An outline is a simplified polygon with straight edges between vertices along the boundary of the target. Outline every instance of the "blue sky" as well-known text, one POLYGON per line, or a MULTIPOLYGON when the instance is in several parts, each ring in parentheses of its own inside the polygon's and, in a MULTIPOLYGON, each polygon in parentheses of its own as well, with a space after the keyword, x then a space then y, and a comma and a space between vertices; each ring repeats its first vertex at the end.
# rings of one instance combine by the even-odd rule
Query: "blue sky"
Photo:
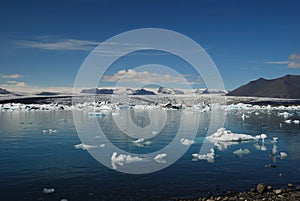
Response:
MULTIPOLYGON (((174 0, 129 1, 125 0, 73 0, 47 1, 29 0, 25 1, 17 0, 1 0, 0 5, 0 87, 15 90, 67 89, 73 86, 74 80, 81 65, 90 52, 100 43, 120 33, 134 29, 147 28, 158 28, 169 29, 185 35, 200 44, 207 52, 215 63, 223 79, 226 89, 231 90, 249 81, 260 77, 269 78, 274 78, 289 74, 300 74, 300 14, 299 10, 300 2, 296 0, 229 0, 225 1, 219 0, 178 1, 174 0)), ((107 74, 111 76, 117 75, 118 71, 131 69, 147 61, 147 55, 140 56, 136 55, 120 66, 115 65, 107 74)), ((170 61, 167 65, 172 66, 193 81, 197 81, 198 77, 192 70, 183 64, 179 66, 177 61, 170 61)), ((168 60, 167 56, 156 54, 152 59, 157 61, 159 57, 163 63, 168 60)))

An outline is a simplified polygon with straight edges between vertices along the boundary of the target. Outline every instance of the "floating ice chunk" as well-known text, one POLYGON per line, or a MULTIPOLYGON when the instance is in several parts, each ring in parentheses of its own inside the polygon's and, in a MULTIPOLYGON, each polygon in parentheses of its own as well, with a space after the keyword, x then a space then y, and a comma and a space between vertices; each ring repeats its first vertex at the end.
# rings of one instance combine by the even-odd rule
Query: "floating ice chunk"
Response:
POLYGON ((300 120, 293 120, 293 123, 296 124, 300 124, 300 120))
POLYGON ((253 140, 256 138, 250 135, 244 134, 239 134, 233 133, 229 130, 227 130, 224 128, 220 128, 213 134, 205 138, 211 141, 225 141, 223 142, 230 141, 244 141, 253 140))
POLYGON ((158 155, 154 157, 154 160, 159 163, 166 163, 165 157, 166 159, 167 155, 168 154, 164 153, 162 154, 158 154, 158 155))
POLYGON ((185 138, 181 138, 180 142, 182 142, 180 143, 186 146, 190 146, 195 143, 193 140, 190 140, 185 138))
POLYGON ((55 191, 55 189, 53 188, 44 188, 43 191, 43 193, 48 194, 56 192, 55 191))
POLYGON ((49 130, 44 130, 41 132, 46 133, 55 133, 59 132, 55 129, 47 129, 49 130))
POLYGON ((98 146, 94 145, 90 145, 82 143, 80 144, 75 145, 73 146, 77 149, 87 150, 97 148, 101 147, 99 148, 104 148, 105 146, 105 144, 102 144, 98 146))
POLYGON ((290 117, 292 114, 289 113, 285 111, 286 112, 278 113, 278 116, 282 116, 286 119, 290 117))
POLYGON ((241 117, 244 122, 246 118, 249 118, 249 116, 244 114, 244 112, 241 117))
POLYGON ((237 156, 241 157, 245 155, 250 154, 250 150, 248 149, 243 149, 241 148, 235 151, 233 151, 233 154, 237 155, 237 156))
POLYGON ((112 108, 107 105, 101 105, 99 109, 102 110, 110 110, 112 108))
POLYGON ((262 140, 263 143, 264 141, 267 137, 267 135, 265 134, 260 134, 260 137, 262 140))
POLYGON ((146 141, 144 138, 140 138, 138 139, 134 141, 133 140, 133 144, 137 145, 135 146, 143 147, 145 145, 149 145, 153 142, 149 141, 146 141))
POLYGON ((288 119, 290 120, 285 120, 285 123, 290 124, 291 124, 292 120, 288 119))
POLYGON ((209 162, 214 162, 215 154, 215 153, 214 149, 210 149, 210 152, 206 154, 201 154, 195 153, 191 155, 196 159, 201 160, 207 160, 209 162))
POLYGON ((139 138, 141 139, 138 139, 132 142, 135 143, 140 143, 144 142, 145 139, 143 138, 139 138))
POLYGON ((287 157, 288 156, 287 153, 283 152, 280 152, 280 157, 283 158, 287 157))
POLYGON ((122 154, 117 155, 119 154, 117 152, 113 152, 112 156, 111 157, 111 162, 113 169, 117 169, 117 165, 123 166, 125 166, 123 165, 127 163, 127 164, 136 162, 140 162, 144 160, 145 159, 137 156, 134 156, 122 154))
POLYGON ((277 143, 278 137, 273 137, 273 143, 277 143))

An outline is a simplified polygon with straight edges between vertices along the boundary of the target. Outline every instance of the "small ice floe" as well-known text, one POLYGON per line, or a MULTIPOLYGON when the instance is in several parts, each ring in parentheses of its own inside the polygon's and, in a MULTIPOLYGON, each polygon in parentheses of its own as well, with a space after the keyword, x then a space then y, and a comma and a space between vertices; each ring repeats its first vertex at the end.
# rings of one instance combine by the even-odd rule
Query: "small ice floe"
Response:
POLYGON ((244 122, 246 118, 249 118, 249 116, 244 114, 244 112, 241 117, 244 122))
POLYGON ((49 130, 44 130, 41 132, 46 133, 55 133, 59 132, 55 129, 47 129, 49 130))
POLYGON ((233 154, 238 156, 241 157, 245 155, 250 154, 250 150, 248 149, 243 149, 241 148, 235 151, 233 151, 233 154))
POLYGON ((162 154, 158 154, 158 155, 154 157, 154 160, 158 163, 166 163, 165 157, 166 159, 167 155, 168 154, 164 153, 162 154))
POLYGON ((278 137, 273 137, 273 138, 272 142, 275 143, 277 143, 278 137))
POLYGON ((44 188, 43 191, 44 194, 50 194, 55 192, 55 189, 53 188, 44 188))
POLYGON ((137 162, 140 162, 144 160, 145 159, 137 156, 134 156, 122 154, 117 155, 119 154, 117 152, 113 152, 112 156, 111 157, 111 164, 113 168, 113 169, 117 169, 117 165, 121 166, 125 166, 123 165, 126 164, 137 162))
POLYGON ((180 143, 186 146, 190 146, 196 142, 193 140, 188 139, 184 138, 181 138, 180 142, 182 142, 180 143))
POLYGON ((101 147, 99 148, 104 148, 105 146, 105 144, 102 144, 98 146, 94 145, 90 145, 82 143, 80 144, 75 145, 73 146, 77 149, 87 150, 97 148, 101 147))
POLYGON ((281 159, 285 158, 289 155, 285 152, 280 152, 280 155, 281 159))
POLYGON ((267 135, 265 134, 259 134, 261 135, 256 135, 255 138, 256 140, 261 139, 263 143, 264 143, 264 142, 267 137, 267 135))
POLYGON ((293 123, 296 124, 300 124, 300 120, 293 120, 293 123))
POLYGON ((196 153, 192 154, 193 158, 197 160, 207 160, 209 162, 214 162, 215 154, 215 153, 214 149, 210 149, 210 152, 206 154, 200 154, 196 153))
POLYGON ((208 139, 210 141, 225 141, 223 142, 230 141, 245 141, 252 140, 256 139, 256 138, 250 135, 245 134, 241 134, 233 133, 229 130, 227 130, 224 128, 220 128, 213 134, 205 138, 208 139))
POLYGON ((145 138, 140 138, 134 141, 132 141, 133 143, 134 144, 139 147, 144 147, 145 145, 149 145, 153 142, 149 141, 146 141, 145 138))
POLYGON ((264 168, 276 168, 278 166, 274 164, 268 164, 264 166, 266 167, 264 168))
POLYGON ((292 114, 285 111, 285 112, 280 113, 279 111, 278 116, 282 116, 286 119, 290 117, 292 114))
POLYGON ((290 124, 292 123, 292 120, 288 119, 290 120, 285 120, 285 123, 290 124))

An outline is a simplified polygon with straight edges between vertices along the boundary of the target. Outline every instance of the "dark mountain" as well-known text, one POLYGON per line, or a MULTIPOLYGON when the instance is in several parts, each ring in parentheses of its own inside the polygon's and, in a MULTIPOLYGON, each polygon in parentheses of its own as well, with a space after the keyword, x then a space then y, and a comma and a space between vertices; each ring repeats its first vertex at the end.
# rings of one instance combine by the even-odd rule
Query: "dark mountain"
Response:
POLYGON ((241 96, 262 97, 284 98, 296 99, 300 99, 300 75, 288 75, 275 79, 268 80, 263 78, 259 78, 258 80, 252 81, 247 84, 240 87, 232 91, 227 94, 229 96, 241 96))
POLYGON ((148 91, 142 88, 143 89, 139 89, 135 91, 132 95, 157 95, 153 92, 151 91, 148 91))
POLYGON ((114 90, 112 89, 103 89, 94 88, 90 89, 84 89, 80 92, 82 93, 91 94, 113 94, 114 92, 114 90))
POLYGON ((37 93, 36 95, 47 96, 52 96, 57 95, 60 93, 50 92, 39 92, 41 93, 37 93))
POLYGON ((7 89, 0 88, 0 94, 9 94, 12 93, 6 90, 7 89))

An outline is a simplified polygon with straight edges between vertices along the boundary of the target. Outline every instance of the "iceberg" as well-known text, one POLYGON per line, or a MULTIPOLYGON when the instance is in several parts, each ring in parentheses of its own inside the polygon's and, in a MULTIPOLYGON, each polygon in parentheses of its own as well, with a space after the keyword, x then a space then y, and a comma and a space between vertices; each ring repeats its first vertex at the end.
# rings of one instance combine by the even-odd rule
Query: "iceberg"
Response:
POLYGON ((55 191, 55 189, 53 188, 44 188, 43 191, 44 194, 48 194, 56 192, 55 191))
POLYGON ((182 142, 180 143, 186 146, 190 146, 196 142, 194 140, 190 140, 185 138, 181 138, 180 142, 182 142))
POLYGON ((167 155, 168 154, 164 153, 162 154, 158 154, 158 155, 154 157, 154 160, 158 163, 166 163, 165 157, 166 159, 167 155))
POLYGON ((112 156, 111 157, 111 162, 113 169, 117 169, 117 165, 121 166, 125 166, 123 165, 126 164, 137 162, 140 162, 144 160, 145 159, 137 156, 133 156, 124 154, 119 154, 119 156, 117 152, 113 152, 112 156))
POLYGON ((213 134, 205 138, 208 140, 212 142, 220 141, 222 142, 235 141, 239 142, 240 141, 244 141, 255 140, 256 138, 250 135, 245 134, 241 134, 233 133, 231 131, 224 128, 220 128, 213 134))
POLYGON ((99 148, 104 148, 105 146, 105 144, 102 144, 98 146, 94 145, 90 145, 82 143, 80 144, 75 145, 73 146, 77 149, 87 150, 97 148, 101 147, 99 148))
POLYGON ((210 152, 206 154, 200 154, 196 153, 192 154, 193 158, 196 160, 207 160, 209 162, 214 162, 215 154, 215 153, 214 149, 210 149, 210 152))
POLYGON ((143 147, 145 145, 149 145, 153 142, 149 141, 146 141, 144 138, 140 138, 134 141, 132 141, 133 143, 134 144, 139 147, 143 147))

